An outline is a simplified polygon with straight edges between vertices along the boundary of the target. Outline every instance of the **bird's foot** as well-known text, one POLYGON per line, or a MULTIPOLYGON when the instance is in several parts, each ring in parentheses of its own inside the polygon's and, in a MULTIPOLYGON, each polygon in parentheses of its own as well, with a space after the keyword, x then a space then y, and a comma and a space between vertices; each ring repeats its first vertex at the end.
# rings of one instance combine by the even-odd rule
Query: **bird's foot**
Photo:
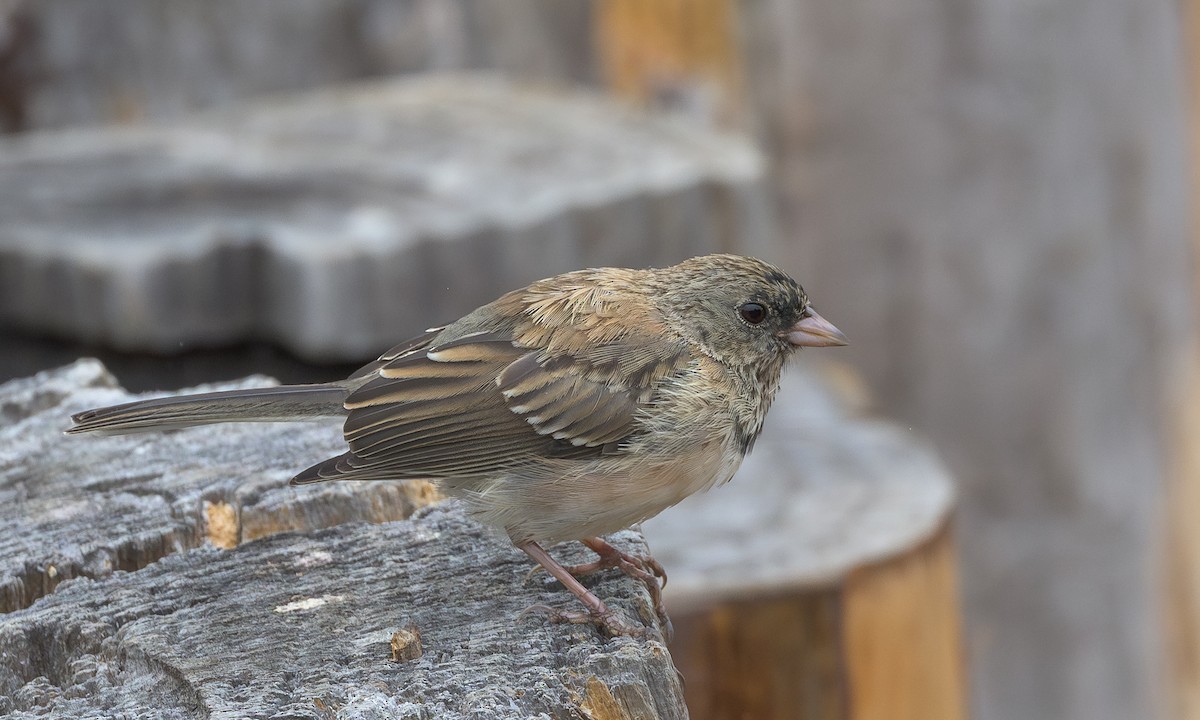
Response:
POLYGON ((661 580, 660 590, 667 585, 667 575, 664 568, 656 559, 649 555, 642 556, 625 553, 607 542, 599 538, 589 538, 581 541, 600 556, 594 561, 565 567, 570 572, 577 577, 588 575, 605 569, 614 568, 620 569, 624 573, 645 581, 649 577, 661 580))
MULTIPOLYGON (((525 611, 522 616, 534 609, 548 614, 554 622, 591 623, 613 635, 644 636, 647 630, 628 624, 607 608, 601 600, 583 586, 573 574, 550 556, 540 545, 531 540, 515 541, 516 546, 527 554, 559 581, 587 607, 587 613, 558 611, 543 605, 535 605, 525 611)), ((665 638, 668 642, 673 634, 673 628, 665 611, 657 578, 665 575, 657 562, 647 563, 644 559, 622 553, 599 538, 589 538, 582 541, 600 556, 593 571, 606 567, 615 567, 643 582, 648 589, 665 638)))
MULTIPOLYGON (((652 594, 667 585, 667 574, 661 564, 649 555, 641 556, 625 553, 598 537, 581 541, 600 556, 595 561, 573 565, 563 566, 569 573, 576 577, 583 577, 606 569, 615 568, 648 584, 654 579, 661 579, 661 584, 654 582, 655 589, 651 589, 652 594)), ((540 565, 534 565, 525 576, 526 583, 535 575, 546 569, 540 565)))
POLYGON ((597 560, 564 568, 574 576, 578 577, 594 573, 605 569, 614 568, 629 576, 640 580, 647 589, 655 612, 663 628, 664 635, 669 641, 673 635, 673 627, 665 608, 662 596, 662 588, 666 586, 667 576, 662 566, 651 556, 640 556, 628 554, 599 538, 588 538, 580 541, 599 555, 597 560))

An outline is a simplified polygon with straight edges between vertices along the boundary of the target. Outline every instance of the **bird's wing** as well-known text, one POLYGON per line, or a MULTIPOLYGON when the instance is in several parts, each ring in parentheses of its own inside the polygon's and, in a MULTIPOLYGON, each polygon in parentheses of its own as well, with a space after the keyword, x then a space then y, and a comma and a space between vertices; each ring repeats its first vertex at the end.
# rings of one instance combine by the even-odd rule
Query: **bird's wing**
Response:
POLYGON ((393 360, 422 351, 429 346, 445 327, 428 328, 424 333, 399 344, 384 353, 375 361, 364 366, 352 374, 348 379, 348 384, 353 385, 357 381, 371 378, 375 376, 380 368, 393 360))
POLYGON ((381 358, 345 402, 349 412, 344 431, 351 451, 310 468, 292 480, 297 484, 338 478, 362 480, 455 477, 488 475, 544 458, 583 459, 617 451, 622 441, 638 433, 636 410, 650 399, 659 382, 685 365, 690 354, 683 341, 673 341, 657 323, 623 323, 627 331, 598 333, 587 318, 575 312, 571 322, 551 326, 533 313, 523 313, 507 328, 469 332, 442 343, 435 336, 406 343, 381 358))

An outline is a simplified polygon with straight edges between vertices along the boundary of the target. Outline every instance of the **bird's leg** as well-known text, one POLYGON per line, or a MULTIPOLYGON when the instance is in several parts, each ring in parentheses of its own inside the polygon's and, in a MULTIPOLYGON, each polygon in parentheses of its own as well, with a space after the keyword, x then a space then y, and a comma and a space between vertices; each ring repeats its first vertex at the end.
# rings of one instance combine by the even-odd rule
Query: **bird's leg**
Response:
POLYGON ((577 577, 597 572, 604 569, 615 568, 627 575, 641 580, 649 592, 654 609, 664 628, 668 639, 672 633, 672 626, 663 603, 661 589, 667 583, 667 576, 662 566, 651 556, 638 556, 625 553, 599 537, 581 539, 580 541, 599 556, 594 562, 564 567, 566 571, 577 577))
POLYGON ((639 628, 628 624, 609 608, 595 595, 588 590, 569 572, 534 541, 526 540, 513 543, 544 568, 580 600, 587 609, 587 613, 556 610, 543 605, 533 605, 524 612, 537 611, 547 613, 555 622, 592 623, 614 635, 642 636, 646 633, 645 628, 639 628))

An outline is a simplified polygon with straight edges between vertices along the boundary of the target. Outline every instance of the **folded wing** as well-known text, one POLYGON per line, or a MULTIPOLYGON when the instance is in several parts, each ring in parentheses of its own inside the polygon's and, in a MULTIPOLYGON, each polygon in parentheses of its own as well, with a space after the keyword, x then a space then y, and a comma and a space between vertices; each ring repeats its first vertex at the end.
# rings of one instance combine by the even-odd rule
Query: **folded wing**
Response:
POLYGON ((651 400, 659 381, 680 369, 688 358, 686 347, 651 333, 588 342, 586 330, 576 326, 553 332, 529 320, 509 330, 471 332, 439 344, 436 331, 397 347, 355 376, 366 379, 345 399, 348 415, 344 429, 351 451, 305 470, 293 479, 294 485, 332 479, 377 480, 490 476, 551 458, 583 460, 621 451, 623 443, 640 432, 637 409, 651 400))

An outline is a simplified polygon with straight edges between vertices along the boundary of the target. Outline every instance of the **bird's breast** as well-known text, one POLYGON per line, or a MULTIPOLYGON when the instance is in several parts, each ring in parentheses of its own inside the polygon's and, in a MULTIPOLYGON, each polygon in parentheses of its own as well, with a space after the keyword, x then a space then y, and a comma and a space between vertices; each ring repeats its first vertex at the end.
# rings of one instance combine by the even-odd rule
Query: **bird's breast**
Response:
POLYGON ((467 493, 451 492, 466 498, 482 521, 507 529, 517 539, 530 539, 548 543, 605 535, 625 528, 654 516, 689 496, 729 480, 739 466, 742 456, 728 438, 702 439, 685 452, 673 453, 669 456, 646 453, 638 455, 621 455, 580 463, 558 463, 496 479, 467 493))

